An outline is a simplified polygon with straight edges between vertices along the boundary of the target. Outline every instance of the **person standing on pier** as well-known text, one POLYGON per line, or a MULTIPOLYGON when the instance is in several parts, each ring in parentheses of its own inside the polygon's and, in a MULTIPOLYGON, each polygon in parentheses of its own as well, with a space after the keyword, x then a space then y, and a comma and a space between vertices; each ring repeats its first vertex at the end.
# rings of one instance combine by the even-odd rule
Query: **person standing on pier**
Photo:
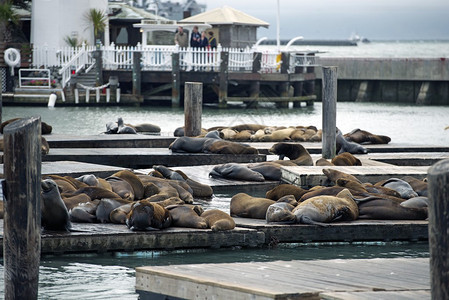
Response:
POLYGON ((216 49, 217 47, 217 42, 215 37, 214 36, 213 30, 208 32, 209 36, 209 40, 208 38, 209 45, 211 49, 216 49))
POLYGON ((175 44, 180 46, 179 47, 185 48, 188 47, 188 36, 185 32, 184 34, 183 27, 181 26, 179 26, 174 38, 175 44))
POLYGON ((209 41, 207 37, 206 38, 206 34, 204 30, 201 34, 200 42, 199 43, 199 47, 203 49, 205 49, 209 47, 209 41))
POLYGON ((201 35, 198 31, 198 26, 194 26, 191 36, 190 42, 190 46, 193 48, 196 48, 200 46, 201 35))

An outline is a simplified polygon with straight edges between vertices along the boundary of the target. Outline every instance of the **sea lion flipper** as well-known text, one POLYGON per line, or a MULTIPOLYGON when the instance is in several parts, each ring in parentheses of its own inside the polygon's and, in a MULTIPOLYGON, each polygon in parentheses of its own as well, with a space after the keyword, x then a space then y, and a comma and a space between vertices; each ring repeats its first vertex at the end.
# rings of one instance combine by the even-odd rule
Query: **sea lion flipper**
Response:
POLYGON ((327 227, 330 225, 325 223, 315 221, 308 217, 309 216, 301 216, 299 222, 299 223, 304 224, 313 225, 317 225, 323 227, 327 227))

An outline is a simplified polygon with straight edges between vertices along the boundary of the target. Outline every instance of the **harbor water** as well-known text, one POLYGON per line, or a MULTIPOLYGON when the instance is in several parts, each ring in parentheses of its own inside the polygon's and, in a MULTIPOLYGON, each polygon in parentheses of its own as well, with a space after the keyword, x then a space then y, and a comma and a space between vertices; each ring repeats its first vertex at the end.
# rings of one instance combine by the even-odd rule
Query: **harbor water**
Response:
MULTIPOLYGON (((168 265, 192 263, 248 262, 252 261, 334 259, 382 258, 397 257, 429 257, 428 243, 422 242, 411 243, 405 242, 374 242, 370 243, 297 244, 280 244, 275 247, 259 249, 242 249, 238 248, 226 249, 119 253, 91 254, 49 255, 42 256, 39 278, 39 299, 138 299, 134 288, 135 282, 135 267, 150 265, 168 265)), ((337 107, 337 126, 345 133, 357 128, 392 137, 391 144, 433 145, 448 146, 449 140, 449 107, 406 105, 398 104, 338 102, 337 107)), ((104 133, 106 123, 121 117, 129 124, 150 123, 161 127, 161 135, 172 135, 176 128, 184 125, 183 109, 176 109, 165 107, 56 107, 52 109, 45 107, 28 107, 4 106, 2 113, 2 121, 17 117, 41 116, 41 120, 53 126, 53 134, 80 135, 94 135, 104 133)), ((273 106, 250 109, 239 107, 224 110, 206 107, 203 108, 202 127, 207 128, 215 126, 230 126, 246 123, 252 123, 277 126, 313 125, 322 129, 322 103, 315 103, 313 107, 278 109, 273 106)), ((323 51, 322 55, 348 57, 449 57, 449 41, 437 42, 376 42, 347 47, 293 46, 299 50, 309 49, 323 51)), ((218 194, 206 205, 226 210, 232 195, 231 190, 228 194, 218 194)), ((0 271, 0 282, 4 282, 4 268, 1 260, 0 271)), ((4 296, 2 283, 0 287, 0 299, 4 296)))

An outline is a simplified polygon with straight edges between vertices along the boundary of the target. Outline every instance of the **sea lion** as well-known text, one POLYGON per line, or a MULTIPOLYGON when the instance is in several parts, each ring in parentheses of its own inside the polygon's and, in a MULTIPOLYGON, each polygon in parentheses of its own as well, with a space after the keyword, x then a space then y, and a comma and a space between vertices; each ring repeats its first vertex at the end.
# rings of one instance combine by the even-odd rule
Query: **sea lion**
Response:
POLYGON ((364 130, 361 130, 357 128, 350 132, 346 134, 344 134, 344 138, 349 141, 351 141, 360 144, 388 144, 391 140, 391 138, 387 136, 381 135, 376 135, 364 130))
POLYGON ((286 129, 281 129, 275 130, 270 133, 260 137, 258 141, 265 142, 278 142, 287 141, 291 140, 290 135, 297 129, 293 128, 284 128, 286 129))
POLYGON ((248 145, 242 144, 238 142, 229 141, 216 139, 207 139, 203 145, 202 152, 206 153, 223 154, 259 154, 257 149, 248 145))
POLYGON ((204 143, 212 139, 218 140, 218 138, 212 137, 194 137, 183 136, 179 137, 169 145, 169 149, 173 152, 184 153, 203 153, 204 143))
POLYGON ((162 165, 153 165, 153 169, 159 172, 165 178, 175 180, 184 180, 183 176, 180 174, 162 165))
POLYGON ((298 200, 306 193, 308 192, 308 191, 298 186, 290 184, 281 184, 266 192, 266 198, 277 201, 279 199, 284 196, 289 195, 294 195, 295 199, 298 200))
POLYGON ((202 208, 196 205, 195 206, 187 205, 177 205, 173 206, 168 206, 167 209, 169 212, 173 221, 172 226, 178 227, 182 227, 204 229, 208 227, 204 219, 200 216, 203 212, 202 208))
POLYGON ((407 207, 402 205, 396 201, 388 199, 382 198, 377 198, 358 203, 359 211, 359 219, 367 219, 390 220, 425 220, 428 216, 427 207, 407 207))
POLYGON ((135 194, 131 184, 127 181, 126 180, 116 176, 110 176, 106 178, 106 180, 111 186, 112 187, 112 191, 117 194, 122 198, 130 201, 134 201, 135 199, 135 194))
POLYGON ((41 186, 42 190, 41 195, 41 223, 42 227, 46 230, 63 231, 70 231, 72 225, 70 220, 70 216, 66 206, 63 201, 57 185, 52 179, 45 179, 41 181, 41 186))
POLYGON ((244 130, 248 130, 256 132, 256 131, 260 129, 264 129, 266 127, 265 125, 257 124, 239 124, 241 125, 236 125, 228 128, 235 130, 239 132, 244 130))
POLYGON ((279 160, 274 161, 283 165, 292 165, 309 166, 313 166, 313 160, 308 151, 301 144, 297 143, 287 143, 281 142, 273 145, 269 150, 270 154, 271 153, 279 156, 279 160), (286 161, 283 160, 286 156, 290 159, 286 161))
POLYGON ((308 141, 311 142, 321 142, 322 140, 322 129, 320 129, 311 137, 310 138, 308 141))
POLYGON ((96 209, 95 214, 97 220, 102 223, 109 223, 111 222, 110 215, 113 210, 120 206, 125 205, 130 203, 134 203, 131 201, 127 202, 115 200, 115 199, 104 198, 100 200, 99 201, 99 202, 96 209))
POLYGON ((403 180, 410 184, 410 185, 416 193, 420 196, 427 197, 428 195, 428 186, 427 182, 423 181, 411 176, 405 176, 401 178, 403 180))
POLYGON ((340 153, 348 152, 352 154, 367 154, 368 150, 364 147, 354 142, 348 141, 345 139, 342 133, 339 129, 337 129, 336 142, 336 150, 337 154, 342 154, 340 153))
POLYGON ((109 218, 111 222, 111 223, 118 224, 126 224, 126 220, 127 216, 131 210, 132 206, 135 202, 129 202, 131 203, 121 205, 110 212, 109 218))
POLYGON ((119 117, 117 122, 118 126, 117 134, 137 134, 137 131, 132 127, 124 124, 123 118, 119 117))
POLYGON ((236 225, 234 219, 228 214, 218 209, 209 209, 211 210, 207 210, 201 214, 201 216, 205 221, 207 225, 207 227, 212 229, 212 231, 221 231, 230 230, 234 229, 236 225))
POLYGON ((106 123, 106 131, 103 133, 108 134, 116 134, 118 131, 118 126, 117 122, 111 122, 113 121, 106 123))
POLYGON ((315 161, 315 165, 318 166, 333 166, 335 165, 328 160, 322 157, 320 158, 315 161))
POLYGON ((71 221, 73 222, 80 223, 95 223, 98 221, 96 215, 95 215, 98 204, 101 201, 97 199, 92 201, 81 203, 80 203, 76 206, 73 207, 69 212, 71 221))
POLYGON ((360 160, 350 153, 348 152, 343 152, 334 157, 331 161, 332 164, 336 166, 361 166, 362 164, 360 160))
POLYGON ((148 123, 142 123, 140 124, 132 125, 138 134, 139 133, 159 133, 161 132, 161 128, 157 125, 148 123))
POLYGON ((325 168, 327 169, 323 169, 322 171, 326 176, 330 182, 334 182, 334 183, 338 180, 336 179, 342 178, 355 181, 361 183, 363 183, 361 181, 354 176, 350 174, 344 173, 346 172, 339 171, 335 169, 325 168))
POLYGON ((192 189, 192 193, 193 197, 208 198, 212 196, 213 194, 213 190, 210 185, 204 184, 194 180, 188 177, 186 174, 179 170, 175 170, 176 173, 180 174, 185 181, 190 187, 192 189))
POLYGON ((223 139, 229 140, 233 140, 237 133, 238 132, 234 130, 229 128, 223 128, 219 130, 223 135, 223 139))
MULTIPOLYGON (((52 126, 47 123, 43 121, 41 121, 41 134, 44 135, 51 134, 52 130, 52 126)), ((0 125, 0 133, 4 134, 3 133, 4 127, 9 124, 15 121, 22 119, 23 118, 15 118, 2 122, 0 125)))
POLYGON ((257 197, 253 197, 245 193, 238 193, 231 198, 230 205, 230 215, 234 217, 252 218, 259 219, 265 219, 267 208, 276 201, 270 199, 257 197))
POLYGON ((209 176, 216 178, 223 178, 236 180, 253 181, 257 181, 261 182, 265 180, 264 176, 260 173, 249 169, 247 166, 235 163, 228 163, 216 166, 210 171, 209 176))
POLYGON ((402 198, 407 199, 414 197, 417 197, 418 195, 413 189, 410 184, 405 181, 398 178, 389 178, 389 179, 380 183, 376 183, 375 185, 378 185, 392 189, 398 192, 402 198))
POLYGON ((143 183, 137 175, 129 170, 122 170, 113 174, 112 176, 118 177, 122 179, 127 181, 131 186, 134 193, 134 200, 138 200, 143 199, 144 193, 144 187, 143 183))
POLYGON ((250 141, 250 139, 252 135, 254 132, 250 130, 245 130, 238 132, 233 136, 232 140, 235 141, 250 141))
POLYGON ((70 197, 83 193, 88 195, 92 200, 106 198, 119 199, 123 199, 121 196, 114 192, 103 188, 97 187, 87 186, 77 189, 76 191, 62 194, 63 197, 70 197))
POLYGON ((251 170, 259 173, 262 174, 266 181, 267 180, 273 180, 277 181, 281 180, 282 176, 281 167, 282 165, 275 162, 273 162, 267 161, 269 162, 265 162, 250 164, 246 166, 251 170))
POLYGON ((295 214, 292 213, 292 210, 296 207, 286 202, 278 202, 271 204, 267 209, 266 216, 265 218, 267 223, 273 222, 291 224, 296 222, 296 218, 295 214))
POLYGON ((346 188, 339 186, 332 186, 330 187, 323 187, 319 188, 311 189, 301 197, 298 201, 299 202, 303 202, 308 199, 313 197, 326 195, 335 196, 343 190, 346 188))
POLYGON ((75 195, 71 197, 62 197, 64 203, 69 211, 70 213, 70 209, 71 209, 81 203, 91 202, 91 198, 86 194, 82 194, 75 195))
POLYGON ((169 227, 172 223, 172 219, 170 214, 167 209, 158 204, 152 203, 146 200, 138 200, 132 204, 131 209, 127 216, 126 220, 126 224, 128 228, 134 231, 158 230, 169 227))
POLYGON ((348 189, 344 189, 335 196, 318 196, 310 198, 298 204, 292 211, 296 218, 296 223, 310 224, 323 225, 323 223, 327 223, 339 220, 340 221, 354 220, 358 218, 359 213, 357 204, 352 195, 348 189))
POLYGON ((42 179, 51 179, 57 184, 61 194, 68 192, 73 192, 77 190, 77 187, 70 181, 65 178, 65 177, 57 175, 46 175, 42 176, 42 179))

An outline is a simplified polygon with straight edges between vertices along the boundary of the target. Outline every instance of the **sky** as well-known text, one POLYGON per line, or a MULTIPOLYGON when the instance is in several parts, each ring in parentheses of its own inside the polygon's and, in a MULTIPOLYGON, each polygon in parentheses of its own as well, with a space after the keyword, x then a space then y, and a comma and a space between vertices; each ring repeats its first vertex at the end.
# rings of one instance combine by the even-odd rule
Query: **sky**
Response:
POLYGON ((438 39, 449 40, 449 0, 312 0, 306 1, 297 0, 197 0, 198 3, 206 4, 206 11, 227 5, 269 23, 269 29, 258 28, 258 38, 265 37, 276 40, 277 4, 279 2, 280 20, 280 38, 288 40, 297 36, 302 36, 306 39, 348 39, 353 33, 371 40, 433 40, 438 39))

